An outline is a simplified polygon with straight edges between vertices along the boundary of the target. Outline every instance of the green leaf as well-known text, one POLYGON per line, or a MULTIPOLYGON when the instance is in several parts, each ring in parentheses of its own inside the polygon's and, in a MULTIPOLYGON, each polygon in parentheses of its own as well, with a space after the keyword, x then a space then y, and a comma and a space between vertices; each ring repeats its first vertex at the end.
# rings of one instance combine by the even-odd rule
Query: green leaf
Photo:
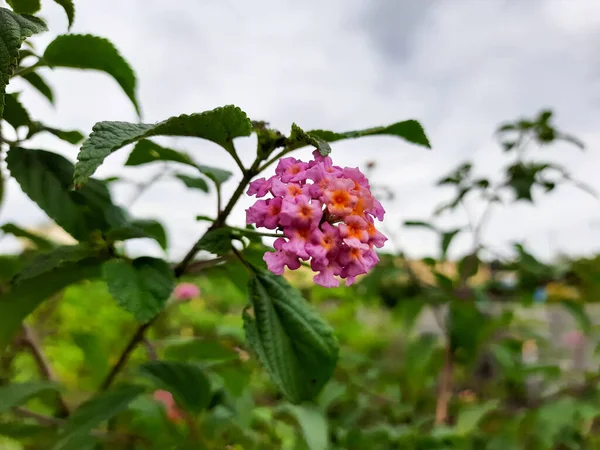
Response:
POLYGON ((145 392, 145 387, 130 385, 125 385, 96 395, 82 404, 79 408, 72 413, 64 427, 60 430, 58 442, 52 448, 52 450, 62 450, 80 448, 74 444, 87 436, 89 432, 104 422, 110 419, 126 409, 132 401, 145 392))
POLYGON ((250 281, 248 287, 250 304, 253 308, 254 318, 246 310, 244 314, 244 326, 248 342, 257 354, 269 373, 273 381, 292 403, 298 403, 315 398, 332 375, 338 358, 338 344, 331 328, 303 298, 297 290, 288 285, 285 280, 265 271, 259 271, 250 281))
POLYGON ((72 144, 75 145, 81 142, 85 137, 82 133, 76 130, 62 130, 47 126, 39 122, 33 122, 29 124, 29 132, 27 138, 30 138, 36 134, 40 132, 47 132, 54 135, 60 139, 72 144))
POLYGON ((211 397, 211 393, 210 382, 201 367, 192 363, 176 361, 153 361, 140 366, 140 372, 145 376, 152 380, 157 386, 170 392, 173 396, 177 404, 190 412, 199 413, 208 407, 211 397))
POLYGON ((197 248, 200 250, 204 250, 217 255, 224 255, 231 252, 233 235, 232 231, 226 227, 209 230, 197 243, 197 248))
POLYGON ((219 186, 228 180, 233 174, 229 171, 218 168, 202 165, 198 165, 197 167, 200 171, 203 174, 213 181, 217 186, 219 186))
POLYGON ((57 244, 37 234, 28 231, 12 223, 8 223, 0 227, 0 228, 4 233, 11 234, 16 237, 20 238, 24 238, 29 240, 36 245, 39 250, 49 250, 54 248, 57 244))
POLYGON ((75 245, 61 246, 47 252, 40 254, 33 258, 16 277, 16 284, 39 276, 45 273, 54 271, 58 268, 70 263, 75 263, 96 256, 97 252, 88 245, 83 244, 79 245, 75 245))
POLYGON ((189 155, 172 149, 163 147, 147 139, 142 139, 135 145, 125 165, 130 166, 135 166, 160 161, 170 161, 177 162, 191 166, 196 168, 196 165, 189 155))
MULTIPOLYGON (((398 122, 388 126, 377 127, 340 133, 322 130, 312 130, 305 133, 315 139, 319 139, 326 142, 333 142, 345 139, 350 139, 368 136, 383 135, 397 136, 411 143, 431 148, 430 143, 425 133, 423 128, 417 120, 408 120, 406 121, 398 122)), ((305 142, 300 142, 297 144, 292 144, 290 148, 298 148, 308 144, 305 142)))
POLYGON ((433 225, 427 222, 423 221, 415 221, 409 220, 404 222, 404 226, 411 227, 421 227, 429 229, 436 232, 438 231, 436 227, 433 225))
POLYGON ((176 116, 156 124, 135 124, 123 122, 101 122, 96 124, 90 137, 85 141, 79 154, 75 172, 75 185, 80 186, 86 183, 88 178, 93 174, 107 156, 126 145, 148 137, 157 136, 182 136, 203 138, 220 145, 230 153, 234 153, 233 139, 237 137, 250 136, 252 129, 251 122, 242 110, 234 106, 226 106, 197 114, 176 116))
POLYGON ((84 359, 84 366, 86 373, 90 375, 92 379, 99 383, 108 371, 110 358, 108 346, 102 334, 91 332, 73 332, 71 335, 73 342, 81 349, 84 359))
POLYGON ((40 33, 47 30, 46 24, 40 19, 36 17, 27 15, 20 15, 6 8, 0 8, 0 49, 3 49, 0 53, 0 120, 3 116, 4 110, 4 99, 6 88, 18 65, 20 47, 24 40, 36 33, 40 33))
POLYGON ((136 77, 130 66, 110 41, 100 37, 90 35, 68 34, 59 36, 47 46, 43 56, 44 61, 51 67, 62 67, 80 69, 88 69, 102 71, 113 77, 121 87, 133 104, 139 116, 140 110, 136 95, 136 77))
POLYGON ((75 16, 75 12, 74 1, 72 0, 54 0, 56 3, 63 7, 67 16, 69 25, 69 30, 72 26, 74 21, 75 16))
POLYGON ((209 188, 207 183, 203 178, 193 177, 188 176, 183 174, 176 174, 175 176, 179 179, 189 188, 198 189, 204 192, 209 192, 209 188))
POLYGON ((585 305, 571 301, 564 300, 560 302, 562 307, 570 313, 577 323, 582 332, 586 334, 590 333, 592 329, 592 322, 590 318, 585 309, 585 305))
POLYGON ((29 382, 25 383, 13 383, 2 386, 0 386, 0 413, 5 413, 13 408, 23 404, 33 397, 50 390, 57 390, 58 386, 56 384, 48 382, 29 382))
POLYGON ((320 154, 323 156, 328 156, 331 152, 331 148, 327 142, 311 133, 307 133, 294 123, 293 122, 289 141, 293 142, 287 146, 291 147, 295 146, 298 148, 308 145, 312 146, 318 149, 320 154))
POLYGON ((458 228, 460 229, 457 229, 442 233, 441 245, 442 259, 445 259, 447 255, 447 252, 451 243, 454 238, 462 229, 458 228))
POLYGON ((490 400, 480 404, 466 407, 460 410, 456 425, 456 433, 461 436, 466 436, 475 431, 478 425, 485 416, 499 407, 499 400, 490 400))
POLYGON ((480 262, 478 257, 476 253, 473 253, 466 256, 460 261, 458 266, 459 276, 461 280, 466 280, 475 275, 478 271, 480 262))
POLYGON ((179 340, 170 343, 166 346, 165 353, 165 357, 169 359, 180 360, 185 361, 189 360, 206 361, 226 361, 239 359, 237 353, 231 349, 224 346, 219 342, 215 340, 192 338, 194 339, 179 340))
POLYGON ((20 76, 28 82, 44 96, 48 99, 51 104, 54 104, 54 95, 52 89, 40 75, 36 72, 29 72, 20 76))
POLYGON ((161 223, 155 220, 135 220, 126 226, 108 231, 106 237, 109 242, 122 241, 130 239, 143 238, 150 238, 156 240, 163 250, 167 250, 168 246, 168 240, 166 232, 161 223))
POLYGON ((141 257, 130 262, 119 259, 108 261, 103 265, 103 275, 111 295, 116 299, 118 304, 126 310, 134 315, 139 322, 146 322, 150 320, 163 309, 174 288, 175 282, 174 274, 168 263, 163 260, 149 257, 141 257))
POLYGON ((76 192, 71 189, 73 172, 73 164, 58 154, 41 150, 31 150, 15 147, 9 150, 6 160, 8 168, 12 175, 20 185, 22 190, 45 211, 48 216, 75 238, 79 240, 86 240, 94 230, 106 230, 122 226, 126 223, 123 211, 112 203, 109 192, 105 184, 97 180, 91 180, 86 187, 76 192))
POLYGON ((70 285, 85 279, 93 279, 99 277, 101 273, 101 265, 98 260, 91 258, 77 263, 67 264, 52 272, 45 273, 27 282, 14 286, 0 297, 0 354, 19 328, 22 322, 41 302, 70 285))
POLYGON ((27 126, 30 124, 31 120, 27 111, 19 101, 18 98, 18 94, 6 94, 5 99, 4 120, 10 124, 15 130, 23 126, 27 126))
POLYGON ((33 14, 37 12, 41 9, 41 0, 7 0, 7 2, 16 13, 23 14, 33 14))
POLYGON ((309 450, 327 450, 329 446, 328 443, 328 427, 327 420, 323 412, 315 405, 309 403, 304 405, 286 405, 285 410, 295 417, 302 430, 302 434, 309 450))

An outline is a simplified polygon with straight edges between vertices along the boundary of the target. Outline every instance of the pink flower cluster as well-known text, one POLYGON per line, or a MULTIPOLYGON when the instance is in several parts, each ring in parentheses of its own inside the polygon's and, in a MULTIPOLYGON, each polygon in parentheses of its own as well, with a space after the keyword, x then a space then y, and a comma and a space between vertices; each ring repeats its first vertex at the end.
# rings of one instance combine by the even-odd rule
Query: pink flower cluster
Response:
POLYGON ((374 219, 382 220, 385 212, 382 206, 372 195, 368 180, 359 169, 334 166, 330 157, 323 157, 315 150, 313 160, 307 163, 293 158, 283 158, 279 161, 274 177, 257 179, 250 184, 247 194, 261 198, 270 193, 274 198, 259 200, 246 211, 247 223, 273 230, 280 230, 284 234, 274 242, 275 252, 268 252, 263 256, 270 271, 279 275, 283 274, 286 265, 291 270, 299 269, 302 261, 310 261, 311 268, 318 273, 313 279, 317 284, 327 287, 339 286, 338 276, 346 280, 346 285, 352 284, 357 276, 368 272, 379 260, 373 247, 382 248, 387 238, 375 228, 374 219))

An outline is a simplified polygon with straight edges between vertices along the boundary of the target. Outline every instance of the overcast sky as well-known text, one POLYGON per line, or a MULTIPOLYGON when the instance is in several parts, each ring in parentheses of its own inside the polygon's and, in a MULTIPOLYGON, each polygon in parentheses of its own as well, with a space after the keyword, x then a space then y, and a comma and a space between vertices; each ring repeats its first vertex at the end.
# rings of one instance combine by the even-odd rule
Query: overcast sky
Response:
MULTIPOLYGON (((389 137, 378 137, 334 144, 332 157, 338 165, 363 167, 368 160, 377 159, 378 167, 372 182, 391 186, 397 199, 383 204, 389 212, 383 225, 398 236, 403 247, 413 256, 434 255, 438 244, 430 233, 399 228, 402 220, 426 218, 439 202, 451 198, 452 191, 433 187, 434 180, 467 159, 474 159, 478 173, 497 178, 505 158, 491 135, 499 123, 550 108, 555 111, 557 126, 583 139, 589 149, 584 153, 562 144, 535 154, 565 163, 573 175, 600 190, 600 2, 588 0, 474 0, 470 1, 382 0, 276 1, 176 0, 78 0, 74 32, 104 36, 111 40, 136 71, 144 122, 156 122, 174 115, 204 111, 225 104, 237 104, 254 120, 264 120, 286 132, 294 121, 305 129, 320 128, 341 131, 387 124, 411 118, 421 121, 433 145, 432 152, 389 137)), ((522 240, 545 259, 560 252, 585 255, 600 250, 600 202, 569 186, 543 198, 537 191, 538 208, 527 204, 497 208, 484 235, 485 241, 501 251, 512 240, 522 240)), ((36 92, 16 80, 8 91, 23 90, 21 99, 35 118, 58 127, 81 129, 87 135, 95 122, 105 120, 136 121, 135 111, 114 80, 101 73, 43 69, 44 74, 54 87, 57 100, 55 108, 36 92)), ((168 227, 173 259, 182 256, 207 226, 195 221, 195 215, 214 215, 215 198, 185 189, 177 180, 160 182, 142 196, 131 210, 135 216, 160 218, 168 227)), ((48 219, 10 180, 6 200, 0 211, 0 223, 14 222, 24 226, 40 225, 48 219)), ((236 169, 229 156, 214 144, 190 139, 168 139, 160 142, 190 152, 199 163, 236 169)), ((142 181, 154 175, 158 167, 121 168, 131 148, 126 148, 108 158, 96 175, 101 178, 119 174, 142 181)), ((46 0, 42 14, 52 31, 34 39, 40 50, 58 34, 67 32, 63 10, 46 0)), ((75 160, 77 149, 47 136, 35 140, 35 147, 57 151, 75 160)), ((252 160, 255 143, 252 137, 236 142, 245 162, 252 160)), ((128 185, 114 185, 117 203, 127 204, 134 192, 128 185)), ((135 253, 161 254, 154 243, 138 242, 130 246, 135 253)), ((243 201, 231 216, 231 223, 241 225, 250 199, 243 201)), ((439 222, 444 226, 465 225, 467 217, 460 212, 439 222)), ((450 254, 458 255, 471 245, 466 235, 456 241, 450 254)), ((226 196, 234 190, 238 173, 227 185, 226 196)), ((14 248, 14 242, 8 237, 1 242, 5 249, 14 248)), ((474 214, 481 209, 476 203, 469 206, 474 214)), ((299 157, 309 157, 309 151, 299 151, 299 157)))

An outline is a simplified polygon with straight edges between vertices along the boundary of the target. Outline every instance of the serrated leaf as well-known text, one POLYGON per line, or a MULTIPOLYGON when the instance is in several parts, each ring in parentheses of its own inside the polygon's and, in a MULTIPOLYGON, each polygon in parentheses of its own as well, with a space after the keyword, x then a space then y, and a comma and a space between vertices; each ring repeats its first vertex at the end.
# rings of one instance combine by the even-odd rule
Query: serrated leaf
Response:
POLYGON ((303 298, 297 290, 288 285, 284 279, 260 270, 248 283, 249 300, 254 312, 254 318, 246 311, 244 315, 244 325, 248 341, 269 373, 273 381, 292 403, 298 403, 315 398, 332 375, 337 361, 338 353, 338 345, 331 328, 303 298))
MULTIPOLYGON (((408 120, 406 121, 398 122, 391 125, 339 133, 323 130, 311 130, 306 132, 306 134, 316 139, 327 142, 333 142, 345 139, 350 139, 369 136, 382 135, 386 135, 399 137, 411 143, 431 148, 431 146, 423 128, 417 120, 408 120)), ((307 144, 304 141, 297 144, 292 144, 290 148, 298 148, 307 144)))
POLYGON ((177 162, 191 166, 196 168, 196 165, 189 155, 185 153, 158 145, 152 141, 146 139, 142 139, 135 145, 128 159, 125 164, 127 166, 135 166, 160 161, 170 161, 177 162))
POLYGON ((234 138, 250 135, 252 130, 251 122, 242 110, 234 106, 226 106, 197 114, 176 116, 156 124, 135 124, 124 122, 101 122, 96 124, 91 135, 84 143, 78 156, 74 179, 77 186, 85 184, 87 180, 96 170, 107 156, 126 145, 148 137, 157 136, 182 136, 203 138, 220 145, 230 153, 234 151, 232 142, 234 138))
POLYGON ((31 120, 27 111, 19 101, 18 98, 18 94, 15 93, 11 94, 7 94, 5 97, 5 102, 4 115, 3 119, 7 122, 16 130, 23 126, 27 126, 30 124, 31 120))
POLYGON ((74 1, 72 0, 54 0, 56 3, 63 7, 67 16, 69 25, 69 30, 72 26, 74 21, 75 16, 75 12, 74 1))
POLYGON ((48 99, 51 104, 54 104, 54 95, 52 89, 40 75, 36 72, 29 72, 20 76, 24 79, 36 89, 45 97, 48 99))
POLYGON ((107 232, 106 237, 109 242, 121 241, 139 238, 150 238, 156 240, 159 245, 166 251, 168 247, 168 241, 165 229, 159 221, 145 219, 147 220, 135 220, 126 226, 116 229, 111 230, 107 232))
POLYGON ((198 189, 204 192, 209 192, 209 188, 207 183, 203 178, 195 177, 191 177, 187 175, 183 174, 176 174, 175 176, 179 179, 189 188, 198 189))
POLYGON ((18 283, 37 277, 45 273, 50 272, 69 263, 75 263, 93 257, 97 256, 97 252, 84 243, 79 245, 75 245, 61 246, 47 252, 35 256, 23 269, 17 276, 15 282, 18 283))
POLYGON ((121 307, 133 314, 138 321, 142 323, 149 321, 163 309, 175 286, 175 280, 173 272, 168 263, 160 259, 148 257, 141 257, 130 262, 119 259, 108 261, 103 265, 103 277, 107 284, 110 293, 121 307))
POLYGON ((459 413, 456 425, 456 433, 461 436, 466 436, 475 431, 478 425, 485 416, 499 407, 499 400, 490 400, 480 404, 464 407, 459 413))
POLYGON ((0 47, 2 50, 0 53, 0 120, 3 116, 5 103, 4 99, 6 87, 18 64, 20 47, 23 41, 34 34, 42 32, 47 30, 46 24, 40 19, 36 17, 27 15, 20 15, 6 8, 0 8, 0 47))
POLYGON ((197 167, 199 171, 210 179, 218 186, 225 182, 232 176, 231 172, 223 169, 202 165, 198 165, 197 167))
POLYGON ((124 385, 96 395, 85 402, 71 414, 67 422, 60 432, 58 440, 52 448, 52 450, 62 450, 80 448, 74 444, 89 435, 90 431, 98 426, 126 409, 132 401, 145 392, 145 388, 140 386, 130 385, 124 385))
POLYGON ((170 392, 173 396, 177 404, 190 412, 199 413, 208 407, 211 397, 211 391, 210 382, 201 367, 192 363, 188 363, 179 361, 153 361, 140 366, 140 370, 141 374, 150 379, 159 387, 170 392))
POLYGON ((22 190, 45 211, 48 216, 75 238, 79 240, 86 240, 94 230, 106 230, 124 225, 126 221, 123 211, 112 203, 109 192, 105 184, 97 180, 91 180, 86 187, 76 192, 71 189, 73 172, 73 165, 65 158, 57 154, 41 150, 30 150, 17 147, 13 147, 9 150, 6 160, 8 168, 12 175, 20 185, 22 190))
POLYGON ((12 337, 19 329, 23 320, 38 306, 46 299, 70 285, 85 279, 93 279, 99 277, 101 273, 101 263, 97 260, 93 258, 78 262, 65 265, 52 272, 45 273, 27 282, 14 286, 0 297, 0 354, 12 337))
POLYGON ((11 383, 6 385, 0 386, 0 413, 4 413, 15 407, 22 405, 31 398, 45 392, 58 389, 58 385, 53 383, 40 381, 41 382, 11 383))
POLYGON ((307 445, 309 450, 327 450, 329 446, 328 424, 324 413, 315 405, 309 403, 304 405, 287 405, 284 409, 288 412, 296 419, 301 428, 303 437, 307 445))
POLYGON ((41 9, 41 4, 40 0, 6 0, 9 5, 16 13, 23 14, 33 14, 37 12, 41 9))
POLYGON ((39 250, 49 250, 55 247, 57 244, 37 234, 28 231, 16 225, 11 223, 7 223, 0 227, 0 228, 4 233, 11 234, 16 237, 21 238, 27 239, 36 245, 39 250))
POLYGON ((44 61, 51 67, 64 67, 69 68, 98 70, 106 73, 114 78, 134 105, 136 112, 140 114, 139 106, 136 95, 136 78, 132 69, 111 42, 104 38, 90 35, 68 34, 59 36, 47 46, 43 56, 44 61))
POLYGON ((443 232, 441 238, 441 249, 442 259, 445 259, 447 255, 447 252, 451 243, 454 238, 461 230, 462 229, 455 229, 447 232, 443 232))
POLYGON ((309 145, 317 148, 322 156, 328 156, 331 152, 331 148, 327 142, 321 138, 311 133, 304 132, 297 124, 293 123, 289 140, 292 144, 288 144, 288 147, 293 148, 297 147, 298 148, 309 145))
POLYGON ((563 308, 570 313, 573 318, 577 323, 578 326, 583 333, 588 334, 592 331, 592 322, 588 314, 585 309, 585 305, 571 301, 565 300, 560 302, 560 303, 563 308))

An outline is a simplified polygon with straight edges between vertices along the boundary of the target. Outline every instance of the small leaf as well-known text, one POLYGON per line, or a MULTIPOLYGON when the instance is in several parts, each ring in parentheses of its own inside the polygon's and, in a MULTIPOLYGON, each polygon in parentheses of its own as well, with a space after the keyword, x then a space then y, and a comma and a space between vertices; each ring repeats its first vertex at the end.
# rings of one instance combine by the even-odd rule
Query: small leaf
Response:
POLYGON ((62 67, 80 69, 89 69, 102 71, 112 76, 130 99, 139 116, 140 112, 136 94, 136 76, 127 62, 109 40, 99 37, 90 35, 68 34, 59 36, 47 46, 43 56, 44 61, 51 67, 62 67))
POLYGON ((478 425, 485 416, 499 407, 499 400, 489 400, 489 401, 476 405, 464 407, 460 410, 456 425, 456 431, 458 435, 463 436, 469 435, 476 430, 478 425))
POLYGON ((107 261, 103 266, 103 275, 111 295, 116 299, 118 304, 126 310, 134 315, 137 320, 142 323, 149 321, 163 309, 174 288, 175 280, 173 273, 168 263, 163 260, 149 257, 139 257, 131 263, 124 260, 118 259, 107 261))
POLYGON ((29 72, 20 76, 24 79, 36 89, 45 97, 46 97, 51 104, 54 104, 54 95, 52 89, 46 82, 38 73, 34 72, 29 72))
POLYGON ((204 250, 217 255, 224 255, 230 253, 232 246, 232 240, 234 236, 232 232, 229 228, 225 227, 208 231, 199 241, 196 246, 200 250, 204 250))
POLYGON ((8 223, 0 227, 0 228, 4 233, 11 234, 16 237, 21 238, 27 239, 36 245, 39 250, 49 250, 54 248, 57 244, 37 234, 28 231, 12 223, 8 223))
POLYGON ((60 430, 58 442, 52 448, 52 450, 62 450, 80 448, 74 444, 87 436, 89 432, 104 422, 110 419, 126 409, 132 401, 146 391, 144 387, 132 385, 124 385, 96 395, 82 404, 79 408, 72 413, 64 427, 60 430))
POLYGON ((72 0, 54 0, 56 3, 63 7, 67 16, 69 25, 69 30, 72 26, 74 21, 75 13, 74 1, 72 0))
POLYGON ((452 241, 456 235, 462 231, 462 229, 458 228, 460 229, 457 229, 442 233, 441 246, 442 259, 445 259, 447 255, 447 252, 452 241))
POLYGON ((84 143, 78 156, 74 179, 77 186, 82 186, 101 164, 107 156, 126 145, 148 137, 157 136, 182 136, 203 138, 211 141, 221 146, 230 153, 234 153, 233 139, 237 137, 250 136, 252 129, 251 123, 245 113, 235 106, 226 106, 202 113, 173 117, 157 124, 135 124, 123 122, 101 122, 96 124, 91 135, 84 143))
POLYGON ((573 135, 561 133, 559 136, 560 139, 564 141, 568 142, 578 147, 582 150, 585 150, 585 145, 581 140, 574 136, 573 135))
POLYGON ((433 225, 427 222, 423 221, 418 221, 408 220, 404 222, 404 226, 411 227, 421 227, 429 229, 436 232, 438 231, 436 227, 433 225))
POLYGON ((233 174, 229 171, 218 168, 202 165, 198 165, 197 167, 200 171, 203 174, 213 181, 217 186, 219 186, 228 180, 233 174))
POLYGON ((141 139, 134 147, 134 148, 125 164, 128 166, 135 166, 160 161, 172 161, 196 167, 196 165, 193 161, 187 154, 168 148, 163 147, 147 139, 141 139))
MULTIPOLYGON (((322 130, 312 130, 305 133, 316 139, 320 139, 326 142, 333 142, 345 139, 349 139, 377 135, 387 135, 399 137, 411 143, 431 148, 429 141, 422 127, 418 121, 414 120, 409 120, 398 122, 391 125, 360 130, 338 133, 322 130)), ((300 143, 296 145, 292 145, 292 148, 299 148, 307 143, 300 143)))
POLYGON ((307 445, 309 450, 328 450, 329 444, 328 423, 324 413, 313 404, 306 404, 304 405, 286 405, 285 410, 294 416, 301 428, 303 437, 307 445))
POLYGON ((106 230, 122 226, 126 223, 123 211, 112 203, 109 192, 105 184, 97 180, 91 180, 85 188, 75 192, 71 189, 73 172, 73 165, 65 158, 57 154, 41 150, 30 150, 17 147, 13 147, 9 150, 6 160, 8 168, 12 175, 20 185, 22 190, 45 211, 48 216, 75 238, 79 240, 86 240, 94 230, 106 230))
POLYGON ((14 286, 0 297, 0 354, 19 328, 23 320, 41 303, 46 299, 70 285, 85 279, 93 279, 99 277, 101 273, 101 263, 97 260, 92 258, 77 263, 67 264, 52 272, 45 273, 27 282, 14 286))
POLYGON ((16 13, 23 14, 33 14, 37 12, 41 9, 41 0, 7 0, 7 2, 16 13))
POLYGON ((294 144, 288 145, 288 147, 292 147, 296 146, 298 148, 308 145, 312 146, 318 149, 320 154, 323 156, 328 156, 331 152, 331 148, 328 143, 324 140, 310 133, 307 133, 294 123, 293 123, 289 140, 294 144))
POLYGON ((6 8, 0 8, 0 47, 2 50, 0 53, 0 120, 3 116, 5 103, 4 99, 6 88, 18 65, 20 47, 23 41, 34 34, 40 33, 47 30, 46 24, 40 19, 36 17, 27 15, 20 15, 6 8))
POLYGON ((470 278, 475 275, 478 271, 480 262, 478 257, 476 253, 465 256, 459 263, 458 272, 459 270, 459 276, 461 280, 466 280, 470 278))
POLYGON ((0 387, 0 413, 5 413, 13 408, 23 404, 33 397, 50 390, 57 390, 58 386, 56 384, 48 382, 29 382, 25 383, 13 383, 1 386, 0 387))
POLYGON ((179 179, 189 188, 198 189, 204 192, 209 192, 209 188, 207 183, 203 178, 193 177, 188 176, 183 174, 176 174, 175 176, 179 179))
POLYGON ((39 122, 34 122, 29 125, 29 132, 27 138, 31 138, 31 137, 40 132, 47 132, 71 144, 75 145, 81 142, 85 137, 82 133, 76 130, 62 130, 47 126, 39 122))
POLYGON ((4 115, 3 119, 7 122, 16 130, 23 126, 27 126, 30 124, 31 120, 27 111, 19 101, 17 94, 7 94, 5 97, 5 104, 4 115))
POLYGON ((139 238, 150 238, 156 240, 163 250, 167 250, 168 246, 168 241, 165 229, 160 222, 153 220, 135 220, 126 226, 111 230, 106 235, 106 237, 109 242, 121 241, 139 238))
POLYGON ((244 326, 248 341, 269 373, 273 381, 292 403, 298 403, 315 398, 332 375, 337 361, 338 353, 338 345, 331 328, 302 297, 298 291, 287 284, 284 279, 260 270, 249 282, 249 298, 254 314, 254 318, 246 311, 244 315, 244 326))
POLYGON ((79 245, 71 245, 58 247, 48 252, 42 253, 33 258, 16 277, 16 284, 39 276, 45 273, 51 272, 58 268, 70 263, 75 263, 96 256, 98 253, 89 246, 85 244, 79 245))
POLYGON ((585 309, 585 305, 571 301, 564 300, 560 302, 562 307, 570 313, 577 323, 581 331, 585 334, 589 334, 592 329, 592 322, 588 314, 585 309))
POLYGON ((211 393, 210 382, 202 369, 197 364, 175 361, 153 361, 140 366, 140 370, 141 374, 150 379, 160 388, 167 390, 172 394, 177 404, 190 412, 199 413, 208 407, 211 397, 211 393))

